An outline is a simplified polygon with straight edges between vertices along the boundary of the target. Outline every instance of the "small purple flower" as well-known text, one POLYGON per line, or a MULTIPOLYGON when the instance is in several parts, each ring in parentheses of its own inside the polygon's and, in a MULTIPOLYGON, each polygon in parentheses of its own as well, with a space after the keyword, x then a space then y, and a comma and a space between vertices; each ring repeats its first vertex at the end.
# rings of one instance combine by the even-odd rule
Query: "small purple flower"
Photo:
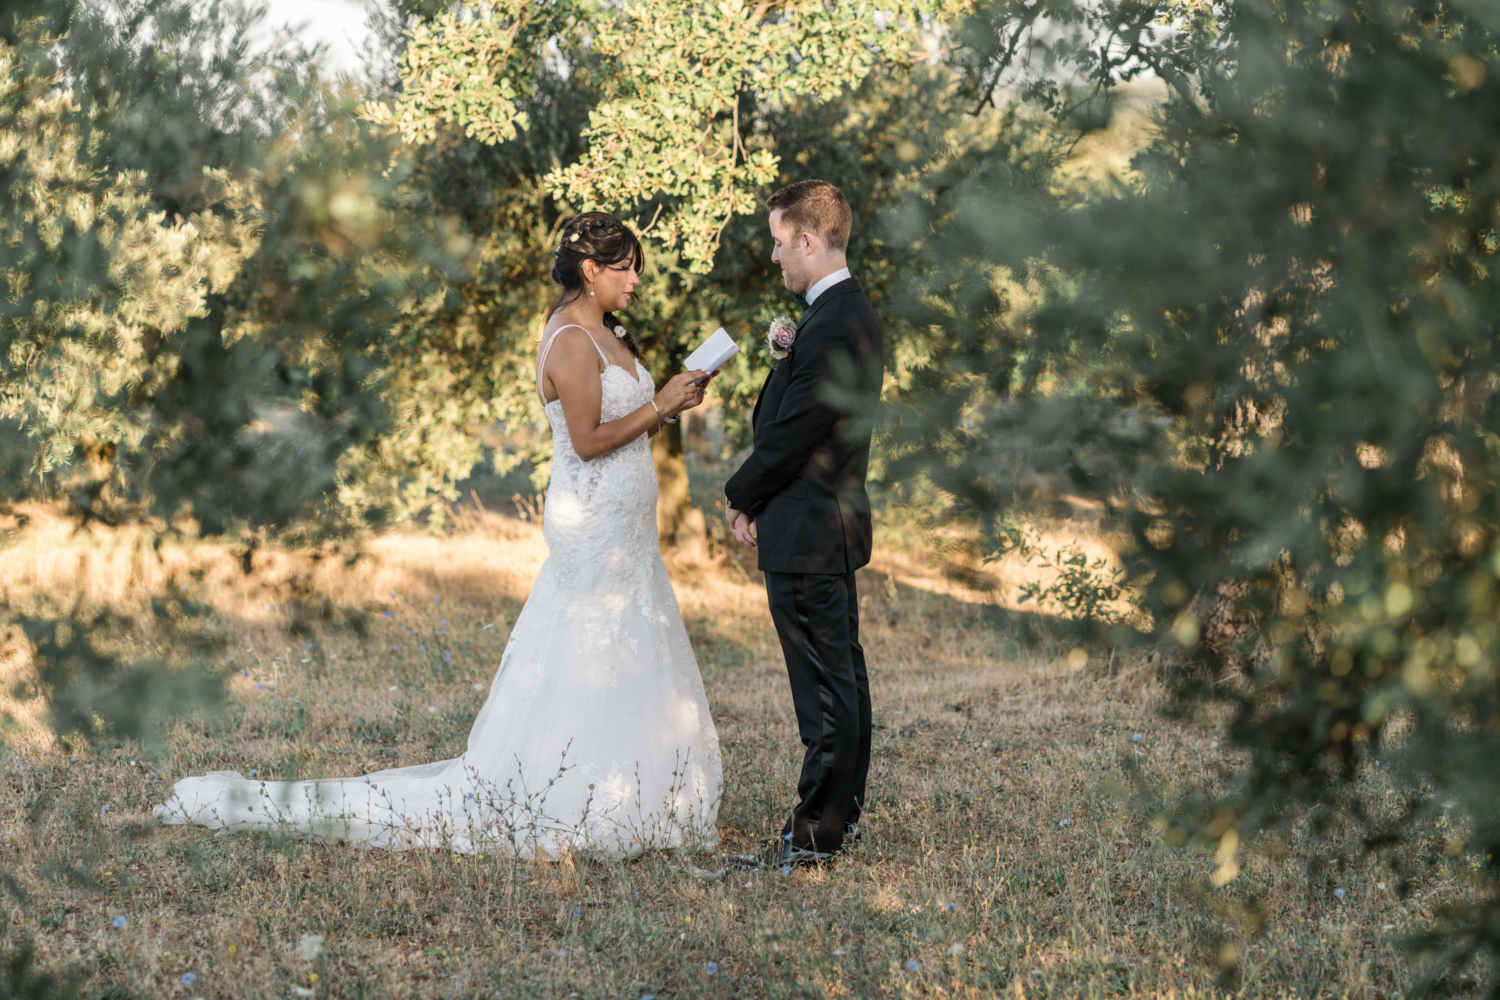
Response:
POLYGON ((264 688, 264 682, 257 682, 256 688, 259 690, 264 688))
POLYGON ((791 319, 785 316, 778 316, 772 319, 767 332, 767 348, 771 356, 773 367, 777 361, 784 359, 788 356, 797 336, 797 330, 791 319))
POLYGON ((443 654, 443 658, 445 662, 451 662, 451 654, 449 650, 444 650, 443 654))
POLYGON ((1137 742, 1141 741, 1143 737, 1141 733, 1137 733, 1132 736, 1132 742, 1137 742))
POLYGON ((1336 898, 1342 899, 1345 894, 1345 890, 1342 888, 1338 888, 1334 890, 1334 894, 1336 898))
POLYGON ((109 811, 109 807, 106 805, 101 807, 101 814, 107 813, 109 811))
POLYGON ((258 775, 258 769, 251 769, 249 772, 249 776, 253 778, 258 775))
POLYGON ((181 980, 183 983, 189 985, 193 983, 197 978, 195 974, 191 972, 187 972, 182 975, 181 980))
POLYGON ((123 916, 116 916, 112 922, 112 926, 117 929, 122 929, 126 927, 129 921, 123 916))
POLYGON ((708 962, 706 966, 706 974, 709 976, 713 976, 717 974, 718 968, 717 963, 713 962, 708 962))
POLYGON ((906 963, 905 967, 908 971, 913 973, 918 972, 921 966, 919 961, 915 960, 910 960, 906 963))

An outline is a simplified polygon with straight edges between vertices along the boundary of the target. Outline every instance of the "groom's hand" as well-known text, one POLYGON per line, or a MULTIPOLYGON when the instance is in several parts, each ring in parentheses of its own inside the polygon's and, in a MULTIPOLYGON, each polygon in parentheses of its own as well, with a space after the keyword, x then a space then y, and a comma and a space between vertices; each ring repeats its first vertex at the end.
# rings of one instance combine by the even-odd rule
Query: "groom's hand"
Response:
POLYGON ((754 521, 743 512, 730 507, 726 507, 726 515, 730 525, 734 532, 737 539, 740 543, 749 547, 757 547, 757 541, 752 531, 754 521))

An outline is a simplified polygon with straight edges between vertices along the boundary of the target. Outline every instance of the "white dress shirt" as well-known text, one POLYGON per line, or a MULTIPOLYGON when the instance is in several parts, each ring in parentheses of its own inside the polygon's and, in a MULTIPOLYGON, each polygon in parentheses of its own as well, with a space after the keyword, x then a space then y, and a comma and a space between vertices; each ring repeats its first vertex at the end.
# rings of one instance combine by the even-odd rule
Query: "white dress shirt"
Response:
POLYGON ((832 286, 851 277, 850 269, 843 267, 827 275, 814 284, 805 294, 804 298, 809 308, 822 293, 832 286))

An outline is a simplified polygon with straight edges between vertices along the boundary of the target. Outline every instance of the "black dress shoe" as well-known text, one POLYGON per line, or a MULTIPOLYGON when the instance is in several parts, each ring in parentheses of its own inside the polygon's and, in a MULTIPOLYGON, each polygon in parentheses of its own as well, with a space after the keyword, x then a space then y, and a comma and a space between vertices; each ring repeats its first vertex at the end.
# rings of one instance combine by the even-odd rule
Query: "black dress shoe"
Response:
POLYGON ((764 870, 770 868, 770 856, 766 853, 754 853, 750 854, 727 854, 721 855, 721 859, 727 868, 742 870, 764 870))
POLYGON ((761 839, 765 847, 761 852, 751 854, 725 855, 721 856, 726 867, 742 870, 779 870, 788 874, 792 868, 821 864, 833 859, 835 854, 795 847, 778 837, 761 839))
POLYGON ((814 850, 798 848, 788 845, 776 862, 784 873, 789 873, 792 868, 820 865, 834 859, 836 855, 832 853, 819 852, 814 850))

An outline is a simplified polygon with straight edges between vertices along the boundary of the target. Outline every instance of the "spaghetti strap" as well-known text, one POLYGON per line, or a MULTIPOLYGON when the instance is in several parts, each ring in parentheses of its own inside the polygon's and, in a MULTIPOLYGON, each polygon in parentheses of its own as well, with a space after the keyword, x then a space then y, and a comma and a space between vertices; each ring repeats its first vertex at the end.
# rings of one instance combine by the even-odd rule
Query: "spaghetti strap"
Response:
POLYGON ((542 388, 542 378, 546 358, 557 336, 563 329, 576 328, 581 330, 585 333, 607 367, 610 363, 608 358, 593 339, 591 333, 583 326, 576 324, 566 324, 559 327, 548 336, 539 351, 537 363, 536 378, 538 395, 544 406, 548 404, 542 388))

